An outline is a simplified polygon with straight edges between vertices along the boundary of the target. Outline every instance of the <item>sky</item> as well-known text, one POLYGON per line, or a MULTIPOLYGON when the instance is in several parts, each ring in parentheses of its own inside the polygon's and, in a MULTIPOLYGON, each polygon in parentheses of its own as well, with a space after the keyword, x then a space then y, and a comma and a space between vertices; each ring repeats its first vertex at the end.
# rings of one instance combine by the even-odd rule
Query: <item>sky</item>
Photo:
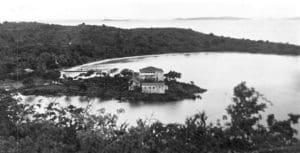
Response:
POLYGON ((30 21, 53 20, 64 20, 103 19, 107 18, 114 19, 167 19, 178 18, 201 17, 210 17, 229 16, 251 18, 275 18, 300 17, 300 0, 79 0, 2 0, 0 7, 0 21, 30 21))

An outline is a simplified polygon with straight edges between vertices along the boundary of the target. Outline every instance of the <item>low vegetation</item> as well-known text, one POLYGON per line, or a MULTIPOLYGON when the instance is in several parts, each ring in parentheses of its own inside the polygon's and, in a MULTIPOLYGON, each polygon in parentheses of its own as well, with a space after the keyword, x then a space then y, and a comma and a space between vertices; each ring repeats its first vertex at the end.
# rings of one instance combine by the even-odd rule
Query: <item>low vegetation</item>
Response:
MULTIPOLYGON (((294 138, 296 131, 292 125, 298 123, 300 115, 292 114, 285 120, 277 120, 273 114, 269 115, 267 119, 267 125, 261 124, 261 113, 266 109, 267 104, 256 90, 249 88, 244 82, 234 87, 233 103, 227 107, 227 116, 223 116, 223 121, 215 125, 207 123, 207 117, 204 112, 196 114, 186 119, 185 123, 181 124, 164 124, 158 121, 152 123, 142 120, 137 120, 137 125, 131 126, 125 123, 119 125, 117 124, 118 115, 108 114, 103 111, 101 111, 96 114, 90 114, 88 109, 78 108, 74 106, 61 107, 55 103, 50 103, 47 107, 43 108, 45 112, 35 110, 41 107, 39 104, 33 105, 24 104, 13 98, 14 94, 4 90, 0 90, 0 153, 48 153, 52 152, 59 153, 172 153, 176 152, 181 153, 197 153, 201 152, 220 153, 295 153, 300 151, 296 138, 294 138)), ((121 114, 124 110, 118 110, 121 114)))
POLYGON ((142 93, 140 88, 133 91, 125 92, 126 93, 121 96, 121 98, 130 102, 138 102, 142 101, 147 102, 171 102, 178 101, 186 99, 192 99, 201 98, 201 96, 196 94, 204 93, 208 90, 204 89, 203 89, 195 85, 176 81, 166 81, 166 85, 167 85, 169 89, 163 94, 152 94, 142 93))
MULTIPOLYGON (((176 72, 172 71, 166 74, 166 78, 165 82, 168 87, 169 85, 169 90, 167 90, 165 94, 152 94, 142 93, 140 88, 136 88, 135 90, 131 91, 129 90, 130 82, 132 71, 127 69, 123 69, 119 74, 113 76, 107 75, 85 79, 81 79, 75 80, 71 78, 60 79, 56 84, 43 85, 27 86, 18 90, 20 92, 24 95, 32 95, 55 96, 65 95, 70 96, 78 96, 95 97, 100 98, 105 100, 112 99, 117 99, 122 101, 137 102, 143 101, 146 102, 159 102, 176 101, 186 99, 195 99, 201 96, 199 95, 195 95, 207 91, 193 84, 190 84, 176 81, 176 78, 180 78, 181 74, 176 72)), ((95 72, 87 72, 86 74, 82 73, 83 76, 90 75, 95 72)))

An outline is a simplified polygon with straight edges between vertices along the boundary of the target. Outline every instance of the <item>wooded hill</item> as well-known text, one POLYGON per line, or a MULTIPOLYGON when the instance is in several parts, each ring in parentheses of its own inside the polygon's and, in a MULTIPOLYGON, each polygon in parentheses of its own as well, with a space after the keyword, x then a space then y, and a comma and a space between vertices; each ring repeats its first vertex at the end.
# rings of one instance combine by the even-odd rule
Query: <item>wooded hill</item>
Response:
POLYGON ((116 57, 165 53, 194 52, 208 51, 221 52, 239 52, 260 53, 271 54, 300 55, 300 46, 278 43, 274 43, 263 41, 254 41, 246 39, 236 39, 197 32, 190 29, 166 28, 153 28, 121 29, 104 25, 100 26, 82 24, 77 26, 65 26, 32 22, 22 22, 18 23, 12 22, 5 22, 0 25, 0 74, 16 73, 16 68, 22 69, 30 68, 42 73, 46 71, 63 67, 68 67, 92 61, 116 57))

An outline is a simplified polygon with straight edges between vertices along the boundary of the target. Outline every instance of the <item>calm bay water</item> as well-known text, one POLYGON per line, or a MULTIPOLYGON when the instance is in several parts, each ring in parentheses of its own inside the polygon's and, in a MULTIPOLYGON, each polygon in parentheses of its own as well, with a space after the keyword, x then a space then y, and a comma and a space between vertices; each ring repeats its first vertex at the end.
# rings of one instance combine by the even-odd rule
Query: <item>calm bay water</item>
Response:
MULTIPOLYGON (((273 105, 268 107, 266 114, 274 113, 277 118, 282 119, 287 118, 287 113, 300 113, 300 56, 285 56, 256 54, 238 53, 188 53, 184 54, 169 54, 117 59, 102 61, 76 67, 72 69, 91 68, 98 68, 103 69, 120 68, 118 69, 129 68, 138 71, 141 67, 154 66, 162 68, 167 72, 173 70, 183 73, 180 81, 189 82, 194 81, 196 85, 209 90, 202 95, 203 99, 191 100, 185 100, 176 102, 147 104, 142 102, 138 104, 120 103, 116 100, 102 101, 99 99, 94 99, 90 101, 93 105, 93 111, 101 108, 105 108, 107 112, 115 113, 117 109, 121 108, 125 109, 125 113, 120 116, 120 122, 128 122, 132 124, 139 118, 156 120, 157 119, 165 123, 183 123, 186 117, 190 116, 198 112, 205 111, 210 122, 214 122, 219 119, 226 113, 225 109, 231 102, 233 87, 242 81, 246 81, 249 86, 253 87, 264 95, 268 100, 272 101, 273 105)), ((79 97, 55 97, 49 98, 37 96, 39 97, 25 97, 28 101, 32 101, 36 102, 41 99, 45 102, 48 101, 54 101, 61 102, 62 106, 71 104, 85 107, 87 104, 86 100, 79 97)), ((300 126, 296 127, 300 130, 300 126)))

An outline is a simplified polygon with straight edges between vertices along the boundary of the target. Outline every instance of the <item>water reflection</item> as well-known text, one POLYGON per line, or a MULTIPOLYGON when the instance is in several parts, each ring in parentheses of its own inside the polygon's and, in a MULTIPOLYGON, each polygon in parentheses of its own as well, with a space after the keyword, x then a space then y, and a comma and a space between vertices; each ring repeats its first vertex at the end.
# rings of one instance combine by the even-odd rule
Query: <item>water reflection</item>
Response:
POLYGON ((294 82, 295 80, 294 84, 294 87, 297 92, 300 93, 300 68, 299 71, 296 72, 294 76, 294 82))

